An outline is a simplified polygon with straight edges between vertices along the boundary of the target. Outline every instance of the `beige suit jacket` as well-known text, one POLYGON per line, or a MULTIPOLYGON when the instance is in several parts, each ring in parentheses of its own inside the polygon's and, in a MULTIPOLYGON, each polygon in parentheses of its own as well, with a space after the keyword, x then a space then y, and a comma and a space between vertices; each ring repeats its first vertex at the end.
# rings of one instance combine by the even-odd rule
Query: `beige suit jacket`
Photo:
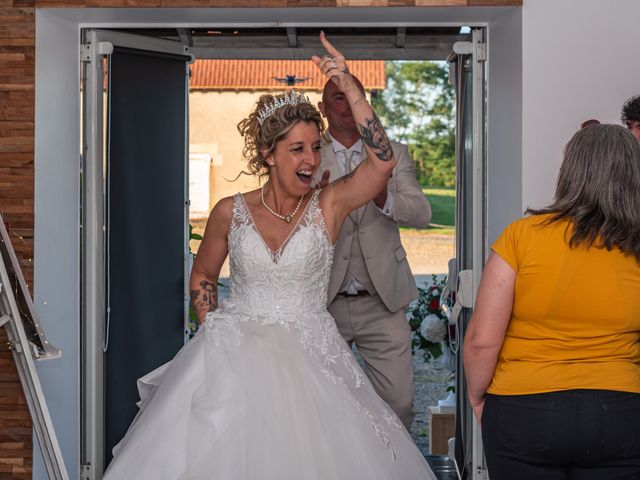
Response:
MULTIPOLYGON (((336 244, 328 294, 329 304, 333 301, 344 279, 348 263, 354 229, 358 228, 360 242, 369 275, 382 301, 391 312, 397 311, 409 304, 418 294, 414 278, 406 258, 406 253, 400 241, 399 226, 426 228, 431 220, 431 209, 417 181, 413 162, 406 146, 396 142, 391 142, 396 161, 396 165, 388 182, 388 195, 393 198, 392 219, 384 216, 373 201, 354 211, 345 219, 336 244)), ((326 143, 321 150, 321 163, 316 174, 316 181, 320 180, 325 169, 330 171, 330 183, 339 178, 342 174, 331 145, 326 143)))

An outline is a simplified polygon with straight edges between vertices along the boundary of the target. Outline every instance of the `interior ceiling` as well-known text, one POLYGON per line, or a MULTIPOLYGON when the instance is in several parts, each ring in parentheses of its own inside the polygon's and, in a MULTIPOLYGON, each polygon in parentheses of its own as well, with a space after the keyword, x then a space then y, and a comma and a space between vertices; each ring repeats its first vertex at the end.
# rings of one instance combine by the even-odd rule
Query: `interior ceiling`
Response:
MULTIPOLYGON (((318 38, 320 28, 275 27, 274 28, 168 29, 126 29, 127 33, 149 36, 176 41, 188 46, 197 59, 272 59, 305 60, 323 51, 318 38)), ((330 40, 350 60, 446 60, 452 51, 454 43, 460 41, 470 41, 470 33, 460 33, 461 27, 428 27, 366 28, 331 27, 323 29, 330 40)))

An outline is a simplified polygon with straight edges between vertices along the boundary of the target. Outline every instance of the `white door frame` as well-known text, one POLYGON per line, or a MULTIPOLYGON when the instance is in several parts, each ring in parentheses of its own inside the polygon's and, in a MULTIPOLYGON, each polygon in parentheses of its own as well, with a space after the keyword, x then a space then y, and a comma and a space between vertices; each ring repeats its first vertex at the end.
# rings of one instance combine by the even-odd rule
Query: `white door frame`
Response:
MULTIPOLYGON (((105 299, 101 297, 104 290, 104 251, 109 248, 104 242, 103 222, 101 209, 104 201, 103 190, 94 187, 104 187, 103 164, 103 114, 101 106, 103 79, 103 59, 112 53, 114 46, 126 47, 177 54, 189 53, 189 48, 177 42, 129 34, 117 30, 87 30, 83 50, 88 73, 85 81, 88 106, 85 122, 87 126, 86 139, 85 181, 95 188, 89 188, 88 193, 86 218, 90 219, 92 229, 85 228, 85 259, 88 269, 82 285, 86 294, 84 306, 89 315, 84 316, 83 325, 86 329, 83 338, 84 361, 83 366, 85 386, 82 390, 84 397, 82 403, 83 410, 81 461, 82 480, 100 479, 104 464, 104 387, 103 382, 105 333, 105 299)), ((469 45, 472 62, 472 129, 473 145, 470 171, 472 175, 471 222, 472 229, 462 241, 471 242, 473 263, 471 271, 473 278, 473 289, 470 295, 474 303, 486 252, 486 206, 485 183, 486 171, 484 141, 485 124, 484 89, 484 67, 485 57, 480 58, 480 49, 487 46, 484 42, 485 30, 479 27, 473 29, 471 42, 459 42, 469 45)), ((473 421, 472 434, 473 480, 481 480, 484 469, 481 436, 477 425, 473 421)), ((212 46, 209 53, 201 46, 197 53, 208 58, 217 57, 234 58, 236 52, 246 55, 245 39, 239 38, 227 47, 221 56, 212 46)), ((273 48, 261 47, 249 53, 254 58, 270 58, 276 54, 273 48)), ((374 56, 381 59, 391 57, 395 52, 384 49, 378 48, 374 56)))
MULTIPOLYGON (((315 27, 344 26, 361 27, 448 26, 457 25, 486 26, 506 24, 516 30, 522 26, 518 7, 473 8, 379 8, 219 9, 37 9, 36 14, 36 237, 36 308, 46 315, 65 318, 60 323, 56 343, 71 355, 71 363, 42 373, 44 388, 54 390, 61 384, 68 386, 64 396, 53 395, 52 412, 54 422, 65 426, 60 431, 63 454, 68 465, 79 465, 79 384, 80 339, 77 325, 80 317, 79 298, 80 288, 78 254, 80 250, 78 206, 80 202, 78 187, 78 152, 80 126, 79 89, 79 32, 84 28, 187 27, 267 27, 274 26, 315 27), (44 308, 44 300, 52 298, 58 299, 44 308)), ((34 478, 38 478, 40 461, 34 459, 34 478)), ((507 58, 502 66, 512 63, 513 58, 507 58)), ((514 150, 519 151, 522 145, 518 144, 514 150)), ((510 55, 517 56, 518 52, 513 50, 510 55)))

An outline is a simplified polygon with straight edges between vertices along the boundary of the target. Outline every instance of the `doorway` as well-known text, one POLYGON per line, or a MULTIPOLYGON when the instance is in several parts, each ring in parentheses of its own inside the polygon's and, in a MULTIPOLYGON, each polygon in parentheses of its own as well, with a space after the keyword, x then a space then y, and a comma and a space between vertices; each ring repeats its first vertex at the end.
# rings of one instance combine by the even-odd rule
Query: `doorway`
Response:
MULTIPOLYGON (((458 290, 457 271, 469 270, 483 259, 485 218, 484 167, 484 148, 482 142, 484 135, 484 74, 479 74, 484 68, 473 68, 482 62, 483 29, 474 29, 474 33, 461 34, 459 27, 436 28, 422 27, 395 27, 362 30, 345 28, 325 29, 328 36, 335 39, 336 46, 344 51, 348 59, 359 60, 440 60, 449 59, 456 70, 455 80, 459 113, 457 125, 458 134, 457 161, 458 181, 456 224, 458 228, 457 247, 459 261, 451 272, 450 290, 458 290), (456 43, 460 44, 458 53, 452 54, 456 43), (477 239, 482 239, 479 247, 474 246, 477 239)), ((282 60, 307 58, 317 50, 312 39, 317 38, 318 28, 297 29, 289 27, 285 29, 240 29, 208 31, 205 35, 197 29, 132 30, 107 33, 117 41, 132 40, 135 36, 147 52, 161 50, 160 43, 182 48, 183 62, 188 62, 185 51, 199 58, 213 59, 236 58, 250 60, 269 58, 282 60), (255 49, 256 44, 262 45, 264 49, 255 49)), ((85 397, 85 420, 83 429, 86 447, 84 464, 100 465, 109 454, 112 439, 101 445, 101 432, 99 403, 101 374, 100 362, 95 359, 101 356, 98 347, 105 342, 97 342, 107 323, 105 318, 104 328, 94 326, 85 330, 92 337, 85 339, 87 360, 83 378, 92 378, 93 391, 85 397)), ((477 460, 472 443, 466 444, 473 435, 473 427, 469 427, 470 416, 460 410, 457 414, 457 437, 464 440, 455 444, 462 464, 477 460)), ((86 262, 93 261, 94 269, 86 274, 100 276, 103 281, 107 277, 100 270, 100 259, 95 259, 91 249, 105 239, 97 230, 87 242, 86 262)), ((106 299, 96 297, 94 292, 85 292, 84 304, 98 313, 106 299)), ((462 385, 457 383, 458 405, 466 405, 462 385)), ((110 173, 96 170, 94 179, 109 181, 110 173)), ((463 331, 466 317, 462 316, 458 325, 463 331)), ((100 53, 99 47, 94 43, 98 55, 109 56, 113 53, 100 53)), ((156 356, 151 362, 163 363, 156 356)), ((462 467, 462 472, 473 470, 469 468, 462 467)), ((187 228, 183 217, 182 230, 187 228)), ((137 400, 128 398, 129 405, 137 400)), ((141 317, 141 324, 149 324, 141 317)), ((186 102, 183 110, 188 114, 186 102)), ((87 185, 92 180, 87 176, 87 185)))

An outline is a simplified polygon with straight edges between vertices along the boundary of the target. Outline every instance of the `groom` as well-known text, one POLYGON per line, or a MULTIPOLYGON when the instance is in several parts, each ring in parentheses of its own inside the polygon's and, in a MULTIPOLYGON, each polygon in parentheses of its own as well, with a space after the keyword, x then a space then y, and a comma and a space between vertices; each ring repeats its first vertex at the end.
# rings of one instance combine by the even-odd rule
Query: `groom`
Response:
MULTIPOLYGON (((397 414, 408 430, 415 414, 412 407, 414 394, 410 328, 403 309, 418 295, 414 278, 408 264, 405 251, 400 240, 399 225, 426 229, 431 217, 431 209, 416 179, 413 163, 406 146, 391 141, 395 158, 397 163, 387 185, 373 201, 353 212, 346 218, 336 244, 328 294, 329 308, 344 339, 351 346, 354 342, 366 365, 367 374, 376 391, 397 414)), ((364 160, 365 151, 347 100, 335 84, 330 80, 324 87, 322 99, 317 105, 328 121, 329 141, 321 150, 321 162, 315 181, 332 181, 349 173, 364 160)), ((364 87, 355 79, 364 95, 364 87)))

